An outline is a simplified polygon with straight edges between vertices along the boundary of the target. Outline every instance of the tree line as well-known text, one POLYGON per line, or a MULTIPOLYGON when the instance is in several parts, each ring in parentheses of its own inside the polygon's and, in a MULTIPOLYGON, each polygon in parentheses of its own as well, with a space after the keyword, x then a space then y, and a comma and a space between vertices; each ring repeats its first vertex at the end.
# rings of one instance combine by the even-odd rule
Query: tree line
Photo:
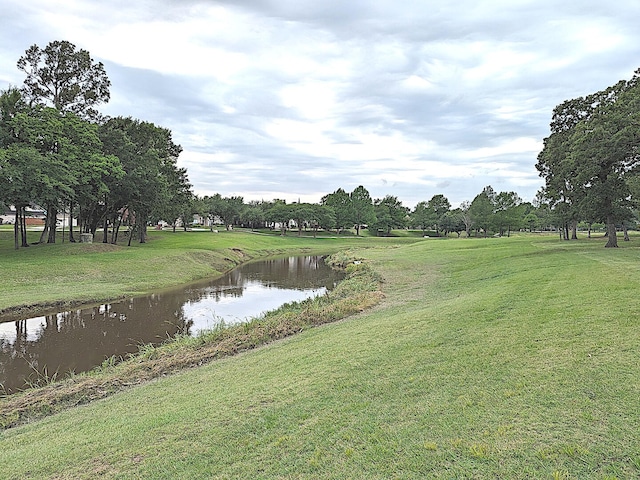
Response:
MULTIPOLYGON (((130 242, 134 232, 143 243, 146 237, 146 227, 155 216, 173 220, 181 215, 180 209, 188 204, 193 195, 186 170, 177 166, 177 160, 182 148, 173 142, 170 130, 144 121, 127 117, 102 117, 94 107, 108 101, 110 84, 102 63, 94 62, 87 52, 66 41, 54 41, 42 49, 35 44, 17 61, 17 68, 27 74, 22 88, 10 87, 0 93, 0 207, 15 206, 14 247, 28 246, 26 234, 26 207, 36 204, 45 209, 46 219, 40 242, 55 243, 59 212, 77 219, 80 231, 95 234, 99 227, 103 227, 103 242, 116 242, 121 225, 126 224, 131 229, 130 242)), ((75 241, 73 229, 69 229, 69 241, 75 241)))
POLYGON ((320 229, 340 233, 353 230, 358 236, 364 227, 372 234, 380 236, 390 235, 393 229, 420 229, 425 236, 445 236, 452 233, 481 236, 492 234, 509 236, 512 230, 552 229, 554 219, 545 203, 537 205, 524 201, 514 192, 495 192, 491 186, 487 186, 471 201, 464 202, 457 208, 453 208, 447 198, 441 194, 434 195, 430 200, 420 202, 412 209, 405 206, 396 196, 388 195, 382 198, 373 199, 367 189, 362 184, 349 193, 341 188, 322 197, 319 203, 288 202, 280 199, 269 201, 251 201, 246 204, 241 196, 223 197, 219 194, 192 198, 190 219, 195 216, 206 220, 211 229, 216 222, 228 229, 237 226, 254 229, 279 229, 282 235, 294 228, 300 235, 303 230, 310 230, 316 234, 320 229))

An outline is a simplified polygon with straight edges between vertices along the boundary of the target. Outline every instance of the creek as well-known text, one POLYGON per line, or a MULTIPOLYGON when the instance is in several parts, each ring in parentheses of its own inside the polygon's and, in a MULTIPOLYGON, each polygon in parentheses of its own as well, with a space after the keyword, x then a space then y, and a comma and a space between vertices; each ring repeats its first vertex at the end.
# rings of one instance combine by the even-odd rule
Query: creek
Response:
POLYGON ((264 260, 243 265, 218 278, 115 302, 80 307, 67 311, 54 312, 46 315, 3 322, 0 316, 0 393, 12 393, 53 378, 60 378, 72 372, 77 373, 87 371, 101 364, 111 356, 123 356, 137 352, 141 344, 158 344, 179 334, 196 335, 205 330, 214 328, 222 322, 227 325, 245 321, 287 303, 323 294, 332 289, 343 276, 326 265, 321 256, 300 256, 264 260))

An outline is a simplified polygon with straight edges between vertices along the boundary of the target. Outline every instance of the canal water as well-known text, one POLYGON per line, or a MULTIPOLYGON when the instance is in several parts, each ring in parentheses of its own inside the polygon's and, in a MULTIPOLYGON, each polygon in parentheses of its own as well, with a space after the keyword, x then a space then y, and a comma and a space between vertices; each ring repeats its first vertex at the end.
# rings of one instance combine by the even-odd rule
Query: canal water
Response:
POLYGON ((327 266, 320 256, 300 256, 265 260, 244 265, 227 273, 222 277, 148 295, 100 305, 88 306, 41 316, 0 323, 0 393, 12 393, 44 379, 54 377, 60 378, 72 372, 78 373, 92 369, 113 355, 121 356, 136 352, 140 344, 158 344, 178 334, 196 335, 201 331, 213 328, 223 322, 227 325, 242 322, 287 303, 323 294, 334 287, 341 278, 340 274, 327 266))

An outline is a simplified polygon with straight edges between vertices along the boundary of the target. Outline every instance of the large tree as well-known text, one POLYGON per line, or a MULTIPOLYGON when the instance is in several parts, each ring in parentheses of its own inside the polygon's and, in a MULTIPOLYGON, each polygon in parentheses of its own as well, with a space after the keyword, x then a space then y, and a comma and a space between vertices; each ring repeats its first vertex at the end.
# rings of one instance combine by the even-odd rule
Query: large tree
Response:
POLYGON ((451 205, 449 201, 445 196, 441 194, 437 194, 432 197, 427 203, 427 207, 432 213, 435 228, 437 233, 441 230, 443 230, 443 222, 445 215, 451 210, 451 205))
POLYGON ((351 197, 344 189, 340 188, 333 193, 325 195, 321 200, 321 204, 332 208, 335 216, 335 228, 339 234, 342 229, 351 228, 354 224, 353 205, 352 207, 351 197))
POLYGON ((423 201, 417 203, 411 215, 411 220, 414 227, 418 227, 422 229, 423 235, 426 235, 426 230, 434 226, 435 222, 435 218, 433 210, 429 208, 428 203, 429 202, 423 201))
POLYGON ((369 225, 375 221, 375 214, 372 199, 367 189, 361 185, 354 189, 354 191, 350 193, 351 206, 353 217, 352 216, 356 230, 356 235, 359 236, 361 227, 364 225, 369 225))
POLYGON ((507 236, 510 236, 511 229, 519 227, 523 220, 524 214, 523 208, 519 208, 522 203, 521 199, 517 193, 512 191, 513 192, 501 192, 495 196, 495 205, 494 222, 501 237, 507 230, 507 236))
POLYGON ((476 196, 469 206, 468 211, 473 223, 476 227, 476 231, 482 229, 485 237, 486 237, 492 225, 495 208, 496 195, 495 192, 491 186, 486 186, 481 193, 476 196))
POLYGON ((581 216, 590 220, 599 219, 607 224, 607 247, 617 247, 616 224, 622 224, 629 215, 630 192, 626 181, 635 174, 638 167, 640 136, 638 132, 640 121, 640 91, 639 80, 640 70, 636 72, 630 81, 621 81, 606 89, 587 96, 565 102, 555 109, 551 125, 551 136, 545 139, 544 150, 539 154, 537 167, 541 176, 545 177, 547 194, 566 215, 581 216))
POLYGON ((98 114, 95 106, 109 101, 109 95, 110 82, 105 72, 104 65, 100 62, 95 62, 90 56, 88 51, 80 49, 68 41, 52 41, 43 49, 35 44, 28 48, 25 53, 17 62, 18 69, 26 73, 27 77, 24 81, 23 92, 26 98, 33 104, 39 104, 52 106, 58 110, 72 112, 86 118, 96 118, 98 114))
POLYGON ((394 228, 402 228, 406 226, 409 209, 403 206, 401 201, 395 196, 388 195, 383 198, 374 200, 374 204, 376 219, 373 226, 378 235, 389 235, 394 228))
POLYGON ((576 227, 581 214, 581 205, 584 191, 577 178, 577 171, 580 167, 580 161, 571 154, 573 136, 577 125, 593 114, 593 99, 589 97, 582 97, 566 101, 554 108, 550 127, 551 135, 543 140, 544 147, 538 156, 536 167, 541 175, 545 178, 545 197, 550 200, 556 222, 561 230, 563 238, 569 240, 569 230, 573 229, 573 237, 576 238, 576 227))

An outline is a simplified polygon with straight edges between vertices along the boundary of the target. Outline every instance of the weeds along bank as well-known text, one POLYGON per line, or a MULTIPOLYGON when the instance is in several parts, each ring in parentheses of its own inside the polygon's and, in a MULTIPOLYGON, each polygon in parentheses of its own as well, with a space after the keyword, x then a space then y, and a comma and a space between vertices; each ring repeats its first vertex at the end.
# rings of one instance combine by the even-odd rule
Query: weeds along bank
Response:
MULTIPOLYGON (((9 478, 39 477, 68 478, 279 478, 638 478, 640 471, 640 378, 636 353, 640 351, 638 251, 635 239, 614 251, 602 248, 602 239, 561 242, 554 237, 524 236, 508 239, 426 240, 411 244, 359 249, 352 254, 382 277, 383 300, 355 317, 318 328, 303 328, 299 335, 148 383, 97 402, 0 433, 0 470, 9 478)), ((160 355, 149 348, 150 359, 160 355)))

